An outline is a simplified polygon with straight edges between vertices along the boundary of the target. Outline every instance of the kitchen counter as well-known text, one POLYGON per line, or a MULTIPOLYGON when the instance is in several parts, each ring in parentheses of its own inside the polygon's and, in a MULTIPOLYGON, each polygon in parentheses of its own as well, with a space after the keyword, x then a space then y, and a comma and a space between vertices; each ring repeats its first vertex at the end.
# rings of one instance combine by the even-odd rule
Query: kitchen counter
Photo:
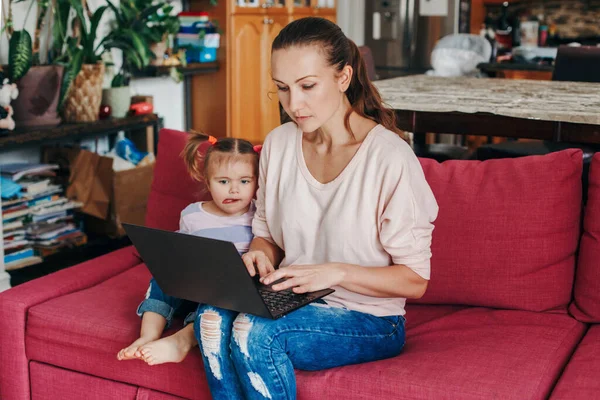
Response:
POLYGON ((444 133, 464 135, 495 136, 547 140, 557 142, 590 143, 600 144, 600 83, 592 83, 459 77, 451 78, 417 75, 373 82, 381 94, 384 102, 396 111, 397 125, 400 129, 415 133, 415 146, 424 144, 424 133, 444 133))
POLYGON ((555 81, 512 80, 481 78, 453 77, 449 78, 420 75, 402 77, 374 82, 386 104, 397 110, 405 110, 431 112, 487 113, 509 117, 600 125, 600 83, 559 82, 555 81))

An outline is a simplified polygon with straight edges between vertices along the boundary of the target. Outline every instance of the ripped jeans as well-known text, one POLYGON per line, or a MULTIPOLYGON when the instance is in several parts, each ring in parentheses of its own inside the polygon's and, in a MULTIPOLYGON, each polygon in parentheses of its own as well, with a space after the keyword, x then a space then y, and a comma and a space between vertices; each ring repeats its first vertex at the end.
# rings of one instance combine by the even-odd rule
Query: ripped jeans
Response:
POLYGON ((400 353, 405 343, 404 316, 377 317, 372 315, 328 306, 324 301, 303 307, 277 320, 272 320, 222 309, 206 305, 199 305, 194 326, 194 331, 200 347, 210 390, 214 399, 296 399, 296 382, 294 369, 313 371, 394 357, 400 353))

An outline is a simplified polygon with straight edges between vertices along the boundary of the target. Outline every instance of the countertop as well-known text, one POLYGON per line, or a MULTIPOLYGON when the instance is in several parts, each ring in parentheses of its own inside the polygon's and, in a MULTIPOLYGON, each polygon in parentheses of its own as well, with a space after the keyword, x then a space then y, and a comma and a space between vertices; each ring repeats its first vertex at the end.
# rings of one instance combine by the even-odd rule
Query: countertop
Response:
POLYGON ((456 77, 447 78, 423 75, 415 75, 382 80, 373 82, 380 92, 385 103, 392 108, 398 110, 434 112, 488 113, 510 117, 585 124, 600 125, 600 83, 590 83, 482 78, 456 77))

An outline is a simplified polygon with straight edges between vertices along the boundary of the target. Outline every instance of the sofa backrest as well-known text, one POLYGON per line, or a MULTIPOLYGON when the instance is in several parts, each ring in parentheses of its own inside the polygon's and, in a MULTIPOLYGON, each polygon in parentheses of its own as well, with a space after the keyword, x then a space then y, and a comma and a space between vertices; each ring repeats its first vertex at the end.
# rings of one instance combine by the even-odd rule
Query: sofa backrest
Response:
POLYGON ((204 185, 193 180, 190 176, 180 155, 185 145, 188 133, 166 129, 160 129, 158 149, 152 185, 147 204, 146 226, 161 229, 174 231, 179 228, 180 213, 185 207, 193 202, 210 199, 210 195, 205 189, 204 185))
POLYGON ((583 233, 581 238, 578 262, 575 278, 574 299, 568 310, 574 317, 583 322, 594 323, 600 323, 600 153, 596 153, 593 157, 590 167, 587 202, 584 213, 583 233))
POLYGON ((428 159, 421 159, 425 174, 439 204, 439 213, 433 234, 431 269, 431 280, 425 296, 416 302, 431 304, 456 304, 537 311, 565 310, 571 298, 576 252, 580 231, 582 156, 581 150, 572 149, 540 156, 482 161, 449 161, 442 163, 428 159))

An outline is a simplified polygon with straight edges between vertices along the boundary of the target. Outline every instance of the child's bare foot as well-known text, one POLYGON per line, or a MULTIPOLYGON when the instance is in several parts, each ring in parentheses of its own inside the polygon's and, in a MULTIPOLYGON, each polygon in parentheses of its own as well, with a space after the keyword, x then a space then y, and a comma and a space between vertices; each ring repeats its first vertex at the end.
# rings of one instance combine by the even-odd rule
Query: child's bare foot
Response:
POLYGON ((158 339, 154 337, 140 337, 129 346, 120 350, 117 355, 117 360, 122 360, 141 359, 142 356, 139 350, 141 346, 158 339))
POLYGON ((155 365, 172 362, 177 363, 182 362, 192 347, 188 340, 176 333, 176 334, 148 343, 140 347, 140 352, 144 361, 149 365, 155 365))

